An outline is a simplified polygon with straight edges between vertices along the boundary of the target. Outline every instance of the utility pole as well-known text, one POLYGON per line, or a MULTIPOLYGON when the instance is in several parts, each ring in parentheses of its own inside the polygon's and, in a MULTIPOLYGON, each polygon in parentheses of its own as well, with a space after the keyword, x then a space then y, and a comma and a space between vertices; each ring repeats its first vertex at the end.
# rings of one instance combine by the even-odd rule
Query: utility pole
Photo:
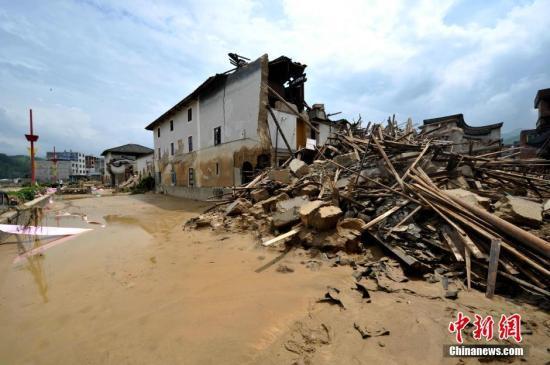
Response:
POLYGON ((53 150, 53 158, 50 159, 53 164, 54 168, 55 181, 56 185, 59 181, 58 174, 58 163, 57 165, 58 160, 56 154, 56 150, 54 145, 53 150))
POLYGON ((33 130, 33 124, 32 109, 29 110, 30 122, 30 134, 26 134, 25 136, 26 138, 30 143, 31 148, 30 152, 31 164, 31 185, 35 185, 35 157, 34 144, 38 139, 38 135, 34 135, 33 130))

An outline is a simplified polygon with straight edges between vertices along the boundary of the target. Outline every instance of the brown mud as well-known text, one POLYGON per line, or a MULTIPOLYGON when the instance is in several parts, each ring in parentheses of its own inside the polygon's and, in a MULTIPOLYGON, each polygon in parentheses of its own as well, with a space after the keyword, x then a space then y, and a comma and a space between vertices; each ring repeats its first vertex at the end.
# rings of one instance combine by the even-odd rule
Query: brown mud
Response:
MULTIPOLYGON (((332 267, 328 260, 310 258, 309 253, 300 249, 291 251, 275 264, 257 272, 259 268, 280 255, 278 251, 259 247, 251 236, 231 233, 214 233, 208 230, 182 230, 183 222, 203 211, 207 204, 158 195, 143 195, 96 197, 73 200, 60 200, 47 207, 43 220, 43 225, 92 228, 91 232, 85 233, 18 264, 12 264, 19 248, 8 241, 0 245, 0 364, 240 364, 244 363, 273 364, 309 363, 316 364, 362 364, 373 363, 396 364, 458 364, 459 359, 442 358, 443 345, 454 342, 446 327, 457 309, 479 314, 520 312, 533 334, 523 336, 529 350, 528 363, 544 363, 548 358, 549 316, 532 306, 515 304, 498 297, 491 301, 478 292, 461 291, 457 300, 443 299, 441 285, 418 281, 406 282, 393 293, 372 290, 370 303, 350 293, 346 309, 326 303, 317 303, 329 286, 345 289, 353 284, 350 266, 332 267), (389 335, 363 339, 353 325, 359 320, 389 330, 389 335)), ((467 359, 464 363, 478 363, 477 359, 467 359)))

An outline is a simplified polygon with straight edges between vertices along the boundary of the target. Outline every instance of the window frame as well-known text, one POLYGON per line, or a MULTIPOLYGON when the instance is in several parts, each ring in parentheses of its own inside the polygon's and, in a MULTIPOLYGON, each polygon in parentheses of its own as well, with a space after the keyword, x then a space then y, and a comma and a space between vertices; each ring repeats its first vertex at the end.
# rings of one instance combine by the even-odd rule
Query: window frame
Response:
POLYGON ((188 152, 193 152, 193 143, 192 136, 188 136, 188 152))
POLYGON ((170 145, 171 152, 171 156, 174 156, 175 154, 175 147, 173 142, 171 142, 170 145))
POLYGON ((219 127, 214 128, 214 146, 222 144, 221 143, 221 126, 217 126, 219 127))
POLYGON ((192 108, 193 107, 189 107, 187 111, 187 118, 188 120, 186 121, 191 122, 192 120, 193 115, 192 108))

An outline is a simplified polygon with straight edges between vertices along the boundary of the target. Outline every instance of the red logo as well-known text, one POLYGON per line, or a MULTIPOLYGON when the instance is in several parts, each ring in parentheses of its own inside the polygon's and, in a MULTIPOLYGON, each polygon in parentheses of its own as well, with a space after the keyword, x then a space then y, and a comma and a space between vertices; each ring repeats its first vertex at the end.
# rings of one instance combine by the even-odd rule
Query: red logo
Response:
MULTIPOLYGON (((502 314, 498 324, 498 338, 502 340, 507 340, 508 338, 512 338, 518 343, 522 342, 521 329, 521 315, 517 314, 512 314, 508 316, 502 314)), ((483 338, 490 342, 493 338, 494 324, 495 324, 493 316, 489 315, 485 317, 475 314, 475 319, 473 323, 474 327, 472 334, 474 340, 480 340, 483 338)), ((448 328, 450 332, 455 334, 456 341, 459 345, 463 343, 463 336, 462 332, 471 321, 469 317, 464 315, 462 312, 458 312, 456 321, 450 321, 448 328)))

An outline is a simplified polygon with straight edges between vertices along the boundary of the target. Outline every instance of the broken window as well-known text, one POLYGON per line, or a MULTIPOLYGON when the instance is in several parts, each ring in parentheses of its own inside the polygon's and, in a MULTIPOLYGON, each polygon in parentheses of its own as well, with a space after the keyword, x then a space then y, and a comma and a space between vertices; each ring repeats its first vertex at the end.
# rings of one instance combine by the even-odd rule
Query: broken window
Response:
POLYGON ((170 120, 170 131, 173 131, 174 129, 174 127, 173 120, 170 120))
POLYGON ((188 186, 190 187, 194 187, 195 183, 194 182, 194 170, 193 168, 189 168, 188 175, 188 186))
POLYGON ((192 152, 193 151, 192 136, 189 136, 188 139, 188 146, 189 152, 192 152))
MULTIPOLYGON (((319 142, 318 140, 318 136, 316 131, 312 128, 310 128, 310 139, 313 139, 319 142)), ((315 123, 311 124, 316 128, 319 129, 319 124, 315 123)))
POLYGON ((157 137, 160 138, 160 127, 158 127, 157 130, 157 137))
POLYGON ((214 128, 214 145, 218 145, 221 144, 221 127, 218 127, 214 128))
POLYGON ((170 144, 171 150, 171 155, 173 156, 175 153, 174 143, 172 143, 170 144))
POLYGON ((187 112, 188 116, 188 122, 191 121, 192 121, 192 108, 189 108, 187 112))

